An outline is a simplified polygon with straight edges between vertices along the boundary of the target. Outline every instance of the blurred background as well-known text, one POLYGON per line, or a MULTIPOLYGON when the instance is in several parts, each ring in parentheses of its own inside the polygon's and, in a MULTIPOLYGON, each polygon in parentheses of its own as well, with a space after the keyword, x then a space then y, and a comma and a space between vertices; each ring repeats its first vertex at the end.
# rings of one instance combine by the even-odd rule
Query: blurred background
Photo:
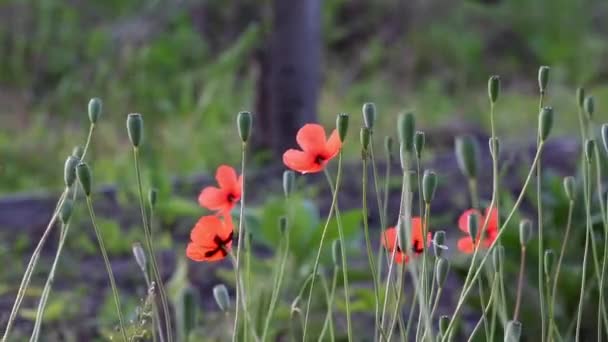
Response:
MULTIPOLYGON (((158 245, 165 251, 161 260, 173 294, 195 285, 204 295, 210 292, 209 266, 201 263, 188 274, 182 255, 192 223, 202 212, 195 200, 201 185, 208 185, 218 164, 238 165, 241 153, 234 119, 241 109, 254 112, 252 171, 281 166, 281 151, 295 143, 294 134, 303 123, 317 121, 333 128, 337 112, 351 113, 352 141, 345 152, 354 165, 360 156, 357 134, 363 102, 375 102, 378 109, 377 149, 386 135, 396 136, 395 122, 400 111, 415 111, 419 128, 425 130, 433 152, 452 154, 454 136, 466 132, 483 136, 489 127, 488 76, 500 74, 503 90, 496 108, 497 130, 502 146, 523 150, 535 144, 538 98, 537 71, 540 64, 552 67, 546 104, 556 107, 555 133, 566 140, 578 137, 575 89, 583 85, 597 99, 597 123, 608 120, 603 104, 608 102, 608 2, 601 0, 387 0, 375 1, 353 0, 106 0, 102 1, 54 0, 0 0, 0 264, 13 266, 0 277, 0 313, 8 311, 28 257, 47 221, 63 182, 63 162, 75 145, 84 143, 88 129, 87 102, 92 97, 102 98, 104 107, 90 151, 95 185, 99 187, 100 224, 116 268, 121 288, 146 296, 131 256, 131 242, 141 239, 135 193, 131 148, 125 131, 126 114, 139 111, 145 119, 144 183, 160 188, 158 245), (184 197, 171 197, 177 186, 184 197)), ((84 340, 111 332, 113 312, 111 295, 99 296, 97 291, 107 291, 105 273, 86 271, 102 267, 85 209, 77 211, 78 225, 68 240, 57 290, 50 299, 47 320, 57 332, 56 340, 84 340)), ((276 244, 275 219, 284 213, 281 195, 252 194, 258 206, 250 213, 268 253, 276 244)), ((314 242, 308 233, 320 224, 328 195, 316 201, 299 199, 296 205, 303 238, 314 242)), ((561 192, 561 176, 548 179, 546 211, 555 213, 546 225, 563 226, 568 203, 561 192)), ((467 193, 446 189, 444 198, 451 199, 449 218, 437 221, 452 230, 458 210, 466 208, 467 193)), ((571 299, 565 301, 563 314, 568 320, 576 306, 578 268, 573 268, 568 289, 571 299)), ((19 326, 28 328, 40 288, 34 288, 19 326)), ((507 251, 518 261, 517 233, 505 236, 507 251)), ((352 237, 356 239, 360 212, 356 210, 344 214, 353 224, 352 237)), ((311 249, 294 240, 302 266, 311 249)), ((579 159, 564 157, 558 143, 552 159, 570 161, 570 168, 579 159)), ((292 292, 303 278, 298 263, 294 263, 292 292)), ((50 260, 34 275, 36 284, 44 281, 50 260)), ((559 248, 562 231, 555 232, 549 245, 559 248)), ((51 259, 57 241, 54 236, 46 255, 51 259)), ((131 309, 139 304, 135 296, 124 302, 131 309)), ((578 151, 576 143, 567 145, 570 157, 578 151)), ((263 187, 268 180, 263 177, 250 181, 263 187)), ((204 316, 207 324, 214 328, 215 316, 204 316)), ((584 212, 576 212, 575 222, 584 222, 584 212)), ((515 260, 507 269, 514 275, 518 267, 515 260)), ((443 168, 458 172, 453 160, 443 168)), ((319 190, 305 188, 311 199, 319 190)), ((515 174, 514 188, 518 188, 520 172, 515 174)), ((534 196, 526 203, 532 213, 534 196)), ((208 296, 204 308, 214 308, 208 296)), ((532 304, 527 313, 536 318, 532 304)), ((224 269, 223 280, 231 274, 224 269)))

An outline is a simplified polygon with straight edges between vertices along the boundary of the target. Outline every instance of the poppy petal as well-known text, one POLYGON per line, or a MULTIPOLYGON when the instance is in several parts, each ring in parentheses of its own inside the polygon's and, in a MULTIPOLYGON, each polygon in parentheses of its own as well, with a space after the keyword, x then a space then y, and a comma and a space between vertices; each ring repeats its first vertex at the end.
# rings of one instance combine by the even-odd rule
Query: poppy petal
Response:
POLYGON ((222 165, 217 168, 216 174, 216 179, 220 188, 230 193, 234 192, 238 188, 240 189, 239 183, 238 183, 236 171, 231 167, 226 165, 222 165))
POLYGON ((468 209, 462 213, 458 220, 458 226, 460 230, 468 234, 469 233, 468 228, 468 219, 470 214, 475 213, 480 216, 479 217, 479 223, 480 221, 482 225, 483 223, 483 219, 480 214, 478 210, 474 209, 468 209))
POLYGON ((205 261, 212 262, 221 260, 225 258, 225 254, 220 251, 216 252, 209 256, 205 254, 209 252, 214 250, 205 248, 194 243, 189 243, 187 247, 186 252, 187 257, 194 261, 200 262, 205 261))
POLYGON ((326 160, 329 160, 336 156, 340 150, 342 145, 342 143, 339 137, 338 131, 334 129, 331 134, 327 142, 325 147, 326 151, 325 150, 326 156, 326 160))
POLYGON ((474 252, 474 246, 471 237, 464 237, 460 239, 459 239, 457 243, 457 248, 462 252, 468 254, 470 254, 474 252))
POLYGON ((407 264, 409 261, 409 256, 401 252, 397 252, 396 254, 395 252, 395 262, 398 264, 407 264))
POLYGON ((489 232, 490 231, 497 231, 499 227, 498 226, 498 212, 497 208, 493 207, 491 208, 487 208, 486 211, 486 216, 490 215, 489 216, 489 219, 487 229, 485 229, 489 232))
POLYGON ((199 219, 192 230, 190 236, 191 241, 196 244, 203 247, 215 247, 214 239, 216 236, 225 237, 225 228, 223 223, 217 216, 213 215, 207 215, 209 216, 204 216, 199 219))
POLYGON ((303 151, 313 154, 321 153, 325 150, 326 142, 326 135, 324 127, 318 124, 306 124, 299 130, 296 137, 296 141, 303 151))
POLYGON ((381 240, 383 247, 387 249, 390 252, 392 252, 396 244, 397 236, 397 232, 395 227, 390 227, 387 229, 382 233, 381 240))
POLYGON ((226 208, 227 201, 227 197, 226 192, 220 189, 215 187, 210 186, 203 189, 198 198, 199 205, 210 210, 222 210, 226 208))
POLYGON ((311 154, 301 151, 293 149, 288 149, 283 155, 283 161, 285 165, 289 168, 293 170, 301 173, 305 173, 316 172, 317 165, 314 160, 314 158, 311 154))

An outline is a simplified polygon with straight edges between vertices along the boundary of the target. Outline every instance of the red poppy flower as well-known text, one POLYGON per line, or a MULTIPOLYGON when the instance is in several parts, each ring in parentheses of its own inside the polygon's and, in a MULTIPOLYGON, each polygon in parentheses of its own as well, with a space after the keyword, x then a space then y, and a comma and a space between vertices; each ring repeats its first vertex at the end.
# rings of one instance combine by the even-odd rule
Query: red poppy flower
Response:
POLYGON ((283 154, 283 161, 286 166, 291 169, 303 173, 313 173, 322 171, 329 160, 336 156, 340 149, 342 144, 337 131, 335 129, 327 140, 325 130, 320 124, 306 124, 297 132, 296 141, 302 150, 290 149, 283 154))
POLYGON ((192 230, 190 235, 191 241, 188 245, 186 251, 187 257, 194 261, 217 261, 223 259, 231 249, 233 237, 233 224, 230 216, 226 216, 223 221, 217 216, 211 215, 200 218, 192 230))
POLYGON ((475 246, 481 239, 481 246, 487 248, 494 242, 498 233, 498 212, 496 208, 487 208, 484 217, 478 210, 474 209, 467 210, 459 217, 458 224, 459 229, 468 234, 467 236, 460 239, 457 244, 458 249, 463 253, 470 254, 474 252, 475 246), (471 213, 478 215, 478 221, 480 226, 478 230, 479 232, 474 244, 468 230, 468 218, 471 213), (482 239, 482 233, 481 231, 488 215, 489 215, 488 222, 482 239))
POLYGON ((225 165, 218 166, 216 173, 216 177, 219 187, 210 186, 203 189, 198 198, 199 204, 203 207, 213 210, 219 211, 223 213, 229 212, 240 199, 242 191, 242 176, 237 178, 237 173, 232 167, 225 165))
MULTIPOLYGON (((397 229, 394 227, 390 227, 383 233, 381 238, 382 244, 387 250, 389 253, 393 253, 394 246, 396 247, 395 258, 395 262, 399 263, 399 264, 408 262, 410 257, 409 254, 413 254, 413 256, 418 256, 424 252, 423 226, 420 217, 413 217, 411 223, 412 234, 411 239, 411 253, 407 253, 403 251, 397 242, 397 229)), ((428 233, 427 238, 427 246, 429 246, 431 241, 431 233, 428 233)))

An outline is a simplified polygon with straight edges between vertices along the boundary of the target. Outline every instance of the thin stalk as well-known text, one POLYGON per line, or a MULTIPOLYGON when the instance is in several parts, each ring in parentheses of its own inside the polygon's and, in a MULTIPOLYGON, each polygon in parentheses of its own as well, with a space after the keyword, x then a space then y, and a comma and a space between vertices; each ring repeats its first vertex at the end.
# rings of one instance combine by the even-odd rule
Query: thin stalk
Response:
MULTIPOLYGON (((346 244, 340 213, 338 202, 336 197, 335 212, 338 229, 340 243, 342 248, 340 248, 341 253, 342 265, 343 283, 345 298, 345 306, 347 325, 347 332, 349 341, 353 341, 352 326, 351 320, 350 301, 349 287, 347 258, 346 253, 346 244)), ((333 192, 337 193, 337 187, 334 189, 333 183, 329 174, 325 168, 324 171, 327 180, 332 191, 333 192)), ((342 157, 342 153, 340 150, 339 155, 339 161, 342 157)))
MULTIPOLYGON (((243 309, 246 324, 251 328, 249 330, 251 333, 254 341, 259 342, 260 340, 256 333, 254 324, 249 312, 245 309, 243 309)), ((239 287, 243 287, 243 280, 240 274, 235 274, 236 278, 235 277, 236 288, 238 292, 239 287)), ((236 269, 236 265, 237 263, 235 255, 231 250, 228 254, 232 263, 234 269, 236 269)), ((245 297, 241 296, 238 298, 242 307, 245 308, 246 306, 245 297)), ((235 327, 232 334, 237 333, 237 329, 235 327)))
POLYGON ((241 301, 246 316, 247 312, 246 301, 244 300, 245 294, 242 282, 239 281, 240 277, 240 257, 243 241, 245 237, 244 211, 245 203, 245 188, 246 154, 246 150, 247 144, 243 141, 241 151, 241 172, 242 182, 241 203, 239 217, 239 225, 236 257, 234 271, 235 269, 235 276, 238 285, 240 282, 240 289, 237 284, 236 291, 235 316, 233 331, 233 342, 236 341, 240 307, 241 301))
MULTIPOLYGON (((422 259, 421 286, 425 300, 430 302, 431 298, 429 297, 428 282, 427 276, 428 276, 427 264, 427 260, 428 248, 426 241, 426 237, 428 233, 430 210, 430 203, 427 203, 424 207, 424 212, 422 218, 423 222, 422 226, 423 230, 422 234, 423 240, 423 254, 422 259)), ((417 328, 417 335, 420 330, 421 320, 422 322, 421 316, 422 312, 420 310, 419 313, 417 328)), ((419 193, 421 197, 421 185, 419 181, 419 193)), ((420 173, 419 164, 418 166, 418 174, 420 173)), ((420 180, 420 177, 417 178, 420 180)))
POLYGON ((373 254, 369 233, 368 211, 367 204, 367 177, 368 179, 367 170, 368 169, 367 162, 367 152, 363 152, 362 161, 362 214, 366 247, 369 265, 372 276, 374 294, 375 298, 375 320, 374 339, 376 339, 376 332, 381 331, 382 327, 379 324, 379 304, 380 300, 379 295, 379 286, 373 254))
MULTIPOLYGON (((245 240, 245 276, 244 287, 250 289, 251 289, 251 252, 252 254, 251 245, 251 237, 249 233, 244 236, 245 240)), ((244 328, 244 335, 246 341, 249 337, 248 334, 248 320, 245 320, 243 324, 244 328)), ((250 307, 251 300, 250 296, 246 296, 245 298, 246 306, 243 307, 250 307)), ((252 325, 251 329, 256 329, 256 327, 252 325)), ((274 286, 273 289, 274 292, 274 286)))
POLYGON ((565 253, 567 245, 569 241, 569 236, 572 223, 572 217, 574 205, 574 200, 569 201, 568 215, 566 229, 556 267, 555 271, 555 275, 553 280, 553 284, 551 292, 551 300, 549 308, 549 322, 548 337, 548 341, 551 341, 553 331, 552 327, 554 324, 554 311, 555 299, 557 296, 557 288, 561 267, 565 253))
POLYGON ((405 264, 402 264, 398 271, 399 271, 397 288, 399 289, 395 303, 395 305, 391 321, 390 321, 388 330, 387 331, 387 336, 392 336, 393 331, 398 317, 399 315, 400 317, 402 299, 403 287, 405 280, 405 264))
POLYGON ((143 224, 145 241, 148 252, 150 256, 153 275, 157 283, 159 295, 163 309, 163 314, 165 322, 166 335, 168 342, 172 342, 173 338, 171 318, 167 297, 163 282, 156 259, 156 254, 152 237, 152 232, 147 218, 143 192, 142 180, 139 162, 139 148, 134 146, 133 151, 135 169, 139 198, 139 202, 143 224))
POLYGON ((496 283, 497 278, 495 275, 493 283, 492 284, 492 289, 487 303, 482 311, 482 316, 475 326, 469 337, 468 342, 473 341, 473 338, 479 329, 484 318, 487 314, 492 303, 493 303, 495 291, 497 287, 499 287, 496 283))
MULTIPOLYGON (((479 298, 482 309, 486 306, 485 301, 485 297, 483 287, 482 277, 477 280, 478 284, 479 298)), ((485 332, 486 340, 490 340, 490 330, 488 322, 485 311, 483 309, 482 312, 482 316, 481 318, 483 322, 485 332)))
POLYGON ((414 287, 414 292, 412 296, 412 301, 410 305, 410 310, 408 316, 408 321, 406 326, 404 336, 405 334, 406 340, 409 338, 409 334, 412 324, 414 311, 417 305, 417 301, 415 299, 417 296, 417 289, 418 288, 414 287))
POLYGON ((545 341, 546 333, 546 311, 545 313, 546 300, 544 290, 544 260, 543 256, 544 250, 543 222, 542 209, 542 177, 541 172, 542 156, 541 156, 536 168, 537 178, 537 208, 538 230, 538 285, 541 321, 541 341, 545 341))
POLYGON ((326 331, 329 327, 330 341, 335 341, 333 325, 333 304, 337 283, 339 268, 334 266, 331 289, 327 298, 327 311, 325 321, 320 335, 317 342, 322 342, 326 331))
MULTIPOLYGON (((606 265, 608 261, 608 218, 606 215, 606 204, 604 200, 602 178, 601 172, 600 157, 598 149, 595 149, 595 159, 598 194, 604 230, 604 251, 601 270, 601 274, 599 284, 599 295, 597 331, 598 342, 601 340, 602 334, 602 322, 601 318, 603 313, 604 303, 604 284, 606 269, 606 265)), ((604 325, 606 336, 608 336, 608 325, 604 325)))
MULTIPOLYGON (((505 221, 501 226, 498 232, 495 240, 489 247, 486 254, 482 259, 479 266, 473 274, 470 281, 472 282, 477 279, 485 263, 491 254, 491 252, 499 240, 505 230, 505 228, 508 224, 521 203, 523 199, 526 190, 529 184, 535 169, 535 167, 538 162, 540 153, 541 153, 544 146, 544 142, 541 142, 538 147, 537 151, 532 164, 521 191, 514 205, 505 221)), ((442 341, 445 341, 449 335, 450 330, 453 329, 455 320, 463 306, 464 300, 472 288, 471 283, 466 286, 464 286, 456 307, 448 326, 445 336, 443 336, 442 341)), ((470 269, 468 273, 471 273, 472 269, 470 269)))
POLYGON ((338 166, 336 180, 336 186, 333 192, 332 201, 327 219, 322 232, 320 241, 319 246, 313 267, 312 273, 311 284, 309 291, 309 295, 307 300, 306 309, 303 328, 303 341, 306 341, 308 320, 309 316, 310 308, 316 275, 318 270, 319 263, 323 245, 326 235, 328 227, 337 204, 337 197, 341 179, 342 167, 342 155, 343 154, 339 153, 338 158, 338 166))
MULTIPOLYGON (((155 300, 153 306, 154 315, 153 316, 153 322, 156 327, 158 331, 158 337, 161 342, 165 341, 162 330, 162 323, 160 318, 160 314, 157 302, 155 300)), ((154 206, 150 206, 149 220, 150 224, 151 234, 154 234, 154 229, 155 223, 154 219, 155 217, 154 206)), ((156 288, 155 282, 152 282, 148 274, 146 269, 143 273, 145 279, 148 290, 153 286, 156 288)), ((155 341, 157 336, 155 333, 153 336, 155 341)))
MULTIPOLYGON (((577 319, 575 334, 575 340, 579 342, 580 330, 580 325, 582 317, 585 287, 586 275, 587 259, 589 247, 591 231, 591 220, 590 205, 586 205, 586 226, 585 245, 583 257, 582 273, 581 278, 581 286, 579 300, 577 319)), ((590 196, 591 188, 590 181, 588 181, 586 187, 587 187, 587 201, 590 202, 590 196)), ((588 180, 590 179, 590 171, 588 167, 587 168, 586 175, 588 180)))
POLYGON ((520 308, 522 291, 523 285, 523 280, 525 269, 526 251, 526 247, 522 245, 521 248, 520 263, 517 287, 516 301, 513 318, 514 321, 517 321, 519 317, 519 312, 520 308))
POLYGON ((115 280, 111 266, 104 243, 99 229, 97 225, 94 210, 92 204, 91 197, 87 195, 86 201, 94 231, 96 235, 101 253, 103 257, 105 266, 109 279, 115 302, 120 328, 123 338, 125 342, 128 340, 126 333, 124 321, 122 313, 119 295, 115 280))
MULTIPOLYGON (((383 191, 380 191, 377 169, 375 161, 373 143, 373 130, 370 138, 370 144, 369 148, 373 179, 374 185, 374 189, 376 196, 380 222, 380 232, 387 228, 386 221, 388 207, 389 185, 391 171, 390 158, 391 160, 390 154, 386 156, 387 163, 386 167, 383 191), (381 199, 382 195, 384 196, 383 200, 381 199)), ((378 284, 380 287, 381 283, 380 278, 382 277, 383 265, 384 248, 382 246, 380 241, 376 260, 378 260, 378 265, 377 274, 378 284)), ((387 256, 386 259, 388 261, 387 256)))

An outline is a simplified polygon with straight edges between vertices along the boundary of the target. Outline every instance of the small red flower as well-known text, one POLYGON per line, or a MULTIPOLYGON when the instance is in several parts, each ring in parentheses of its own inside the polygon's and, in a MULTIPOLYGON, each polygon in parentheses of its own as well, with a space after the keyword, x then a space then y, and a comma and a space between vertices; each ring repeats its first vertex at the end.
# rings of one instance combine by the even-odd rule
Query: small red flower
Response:
POLYGON ((478 221, 480 226, 478 230, 479 232, 474 244, 470 235, 468 235, 458 240, 457 246, 460 251, 467 254, 470 254, 474 252, 475 246, 481 239, 481 247, 488 248, 494 241, 498 233, 498 212, 496 208, 487 208, 484 217, 477 209, 470 209, 465 211, 460 217, 458 221, 458 225, 459 229, 468 234, 469 234, 468 225, 468 218, 471 213, 478 215, 479 220, 478 221), (487 227, 483 233, 483 240, 481 231, 488 215, 489 215, 487 227))
MULTIPOLYGON (((409 262, 409 254, 413 254, 413 256, 417 256, 423 253, 424 251, 423 226, 420 217, 413 217, 411 223, 412 234, 411 239, 412 243, 411 248, 411 253, 403 252, 397 241, 397 229, 394 227, 390 227, 384 231, 381 238, 382 244, 387 251, 392 254, 395 247, 396 247, 395 258, 395 262, 400 264, 409 262)), ((430 233, 427 234, 427 247, 429 246, 432 238, 430 233)))
POLYGON ((203 207, 223 213, 229 212, 240 199, 242 191, 242 176, 237 178, 237 173, 232 167, 225 165, 218 166, 216 173, 216 177, 219 187, 210 186, 203 189, 198 198, 199 204, 203 207))
POLYGON ((297 132, 296 141, 302 150, 290 149, 283 154, 283 161, 286 166, 291 169, 303 173, 315 173, 323 170, 328 161, 335 157, 339 151, 342 144, 337 131, 333 130, 328 140, 326 139, 325 129, 320 124, 306 124, 297 132))
POLYGON ((218 261, 224 258, 231 251, 233 236, 233 224, 230 216, 226 216, 223 221, 218 216, 212 215, 201 217, 192 230, 190 235, 191 241, 188 245, 186 251, 187 257, 194 261, 218 261))

